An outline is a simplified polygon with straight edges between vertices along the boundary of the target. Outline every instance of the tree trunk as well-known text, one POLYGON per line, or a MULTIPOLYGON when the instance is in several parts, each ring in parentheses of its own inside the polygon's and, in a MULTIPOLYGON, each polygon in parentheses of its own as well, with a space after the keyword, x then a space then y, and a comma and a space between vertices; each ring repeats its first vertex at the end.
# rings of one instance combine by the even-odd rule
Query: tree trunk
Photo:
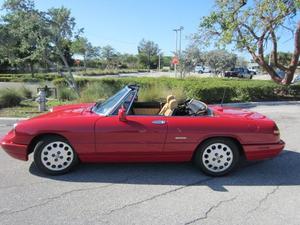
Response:
POLYGON ((282 80, 282 84, 291 84, 292 81, 299 62, 300 52, 300 19, 297 24, 297 28, 296 28, 294 46, 295 46, 294 51, 290 64, 288 68, 285 72, 286 72, 284 79, 282 80))
POLYGON ((75 80, 70 67, 65 57, 61 51, 59 49, 58 51, 59 55, 68 71, 69 75, 69 78, 67 75, 66 78, 67 79, 69 84, 71 84, 71 88, 76 92, 79 97, 80 97, 80 93, 75 80))
POLYGON ((84 62, 84 69, 85 73, 87 71, 87 67, 86 63, 87 65, 86 60, 86 55, 84 55, 83 64, 84 62))
POLYGON ((32 61, 31 60, 29 64, 30 70, 30 72, 33 79, 34 76, 34 65, 32 61))
POLYGON ((268 64, 263 58, 259 57, 255 57, 254 59, 260 66, 264 68, 271 77, 271 78, 274 82, 278 83, 278 84, 282 82, 282 79, 279 77, 277 75, 274 69, 269 65, 268 64))

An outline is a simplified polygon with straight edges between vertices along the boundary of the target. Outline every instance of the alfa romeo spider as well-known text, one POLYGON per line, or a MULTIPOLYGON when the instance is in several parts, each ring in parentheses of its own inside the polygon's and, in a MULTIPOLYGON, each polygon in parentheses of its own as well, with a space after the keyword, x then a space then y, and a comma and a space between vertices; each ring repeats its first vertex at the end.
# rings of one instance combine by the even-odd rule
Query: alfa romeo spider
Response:
POLYGON ((242 158, 249 160, 259 160, 274 157, 282 151, 285 144, 280 138, 280 132, 274 121, 261 114, 243 109, 232 108, 206 104, 196 99, 191 99, 184 101, 178 101, 174 95, 167 96, 165 102, 142 102, 138 100, 139 86, 135 85, 127 85, 105 101, 89 104, 77 104, 54 107, 50 112, 15 124, 13 128, 0 142, 3 149, 14 158, 27 161, 29 154, 33 153, 34 162, 37 168, 43 172, 52 175, 62 174, 71 170, 80 162, 84 163, 152 162, 181 162, 192 161, 205 173, 212 176, 222 176, 233 170, 242 158))

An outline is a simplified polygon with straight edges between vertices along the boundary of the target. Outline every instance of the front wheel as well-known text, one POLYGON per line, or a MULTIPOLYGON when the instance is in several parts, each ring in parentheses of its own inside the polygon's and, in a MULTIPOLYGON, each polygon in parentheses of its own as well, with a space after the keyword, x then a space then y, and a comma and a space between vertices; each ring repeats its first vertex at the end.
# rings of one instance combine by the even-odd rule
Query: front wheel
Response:
POLYGON ((76 153, 66 139, 57 136, 46 136, 39 141, 35 147, 34 152, 34 162, 38 169, 47 174, 53 175, 57 175, 66 173, 72 169, 78 162, 78 158, 76 153))
POLYGON ((232 140, 224 138, 215 138, 207 141, 202 144, 197 150, 194 160, 196 165, 205 173, 212 176, 221 176, 226 174, 233 170, 239 160, 239 152, 238 147, 232 140))

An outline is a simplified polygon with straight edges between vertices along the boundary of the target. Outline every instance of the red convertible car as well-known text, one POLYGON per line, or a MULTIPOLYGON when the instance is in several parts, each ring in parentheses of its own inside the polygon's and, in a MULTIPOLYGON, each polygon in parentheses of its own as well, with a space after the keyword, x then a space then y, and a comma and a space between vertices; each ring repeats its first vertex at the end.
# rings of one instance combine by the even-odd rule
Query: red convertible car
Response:
POLYGON ((129 84, 105 101, 92 104, 83 104, 60 106, 53 108, 52 112, 35 117, 15 124, 13 129, 1 140, 1 146, 12 157, 22 160, 27 160, 30 153, 34 153, 34 162, 39 169, 48 174, 54 175, 68 172, 79 162, 181 162, 193 160, 205 173, 214 176, 221 176, 232 170, 243 155, 248 160, 259 160, 274 157, 284 149, 284 143, 280 138, 280 134, 275 122, 260 114, 241 109, 229 108, 217 106, 208 106, 203 102, 193 99, 179 103, 174 96, 168 96, 165 103, 155 102, 138 102, 138 96, 139 86, 129 84))

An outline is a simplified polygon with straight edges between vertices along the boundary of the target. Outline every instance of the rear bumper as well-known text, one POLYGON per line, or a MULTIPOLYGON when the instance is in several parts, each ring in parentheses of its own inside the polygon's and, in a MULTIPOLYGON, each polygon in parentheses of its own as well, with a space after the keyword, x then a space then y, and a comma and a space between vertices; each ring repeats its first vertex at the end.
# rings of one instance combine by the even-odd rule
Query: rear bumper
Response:
POLYGON ((11 141, 11 137, 13 136, 11 132, 9 132, 4 138, 0 139, 0 145, 6 153, 12 157, 20 160, 27 161, 28 159, 27 149, 27 145, 18 144, 14 143, 11 141))
POLYGON ((250 145, 245 145, 243 146, 247 160, 260 160, 265 159, 272 158, 276 156, 283 150, 285 145, 284 141, 281 140, 279 143, 271 144, 250 145))

